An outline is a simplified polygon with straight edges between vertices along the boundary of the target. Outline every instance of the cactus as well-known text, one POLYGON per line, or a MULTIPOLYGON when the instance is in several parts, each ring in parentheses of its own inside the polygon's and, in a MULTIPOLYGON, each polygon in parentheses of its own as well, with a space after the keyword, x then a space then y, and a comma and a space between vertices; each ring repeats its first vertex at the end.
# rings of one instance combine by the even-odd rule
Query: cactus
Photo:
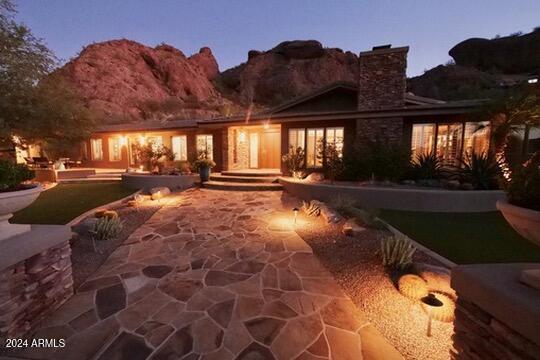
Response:
POLYGON ((405 235, 392 235, 381 240, 381 245, 382 263, 383 265, 396 270, 404 270, 412 265, 412 259, 416 249, 410 240, 405 235))
POLYGON ((400 277, 398 281, 398 288, 400 293, 406 297, 415 300, 419 300, 423 297, 428 296, 428 289, 426 281, 420 277, 416 275, 412 274, 407 274, 400 277))
POLYGON ((95 240, 103 240, 114 239, 118 237, 123 228, 123 222, 117 217, 109 217, 105 216, 98 219, 98 220, 94 225, 91 231, 92 237, 95 240))

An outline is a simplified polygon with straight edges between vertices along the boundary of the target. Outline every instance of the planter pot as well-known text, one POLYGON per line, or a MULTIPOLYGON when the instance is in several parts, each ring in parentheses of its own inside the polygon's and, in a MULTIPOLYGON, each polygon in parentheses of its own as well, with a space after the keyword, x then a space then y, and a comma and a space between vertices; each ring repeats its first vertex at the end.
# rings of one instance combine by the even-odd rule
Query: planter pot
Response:
POLYGON ((209 180, 211 169, 208 167, 202 167, 199 169, 199 173, 201 181, 202 182, 206 182, 209 180))
POLYGON ((499 200, 496 204, 497 208, 503 215, 506 220, 512 227, 518 233, 525 238, 539 246, 540 246, 540 211, 537 211, 520 207, 510 204, 506 201, 499 200))
POLYGON ((38 185, 28 189, 0 193, 0 241, 19 234, 26 232, 30 230, 30 225, 10 224, 8 221, 13 215, 13 213, 25 208, 35 201, 43 190, 42 186, 38 185))

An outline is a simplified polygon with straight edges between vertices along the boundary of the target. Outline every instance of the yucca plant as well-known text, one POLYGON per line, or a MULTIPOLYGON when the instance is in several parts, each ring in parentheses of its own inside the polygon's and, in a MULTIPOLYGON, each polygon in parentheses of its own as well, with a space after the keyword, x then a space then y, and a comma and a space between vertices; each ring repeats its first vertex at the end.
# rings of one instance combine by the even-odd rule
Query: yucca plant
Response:
POLYGON ((474 154, 458 160, 459 165, 455 169, 456 176, 460 181, 472 184, 474 189, 481 190, 490 190, 499 188, 498 183, 501 173, 501 169, 493 154, 487 153, 478 154, 472 153, 474 154))
POLYGON ((439 179, 443 173, 443 164, 440 157, 434 152, 428 152, 430 153, 418 154, 412 162, 412 170, 414 175, 417 180, 426 180, 439 179))
POLYGON ((108 240, 117 238, 123 228, 123 222, 117 217, 102 217, 98 218, 91 231, 92 237, 96 240, 102 241, 103 240, 108 240))
POLYGON ((410 267, 413 263, 412 259, 416 249, 410 240, 405 235, 391 235, 381 240, 381 244, 382 264, 387 267, 394 270, 404 270, 410 267))

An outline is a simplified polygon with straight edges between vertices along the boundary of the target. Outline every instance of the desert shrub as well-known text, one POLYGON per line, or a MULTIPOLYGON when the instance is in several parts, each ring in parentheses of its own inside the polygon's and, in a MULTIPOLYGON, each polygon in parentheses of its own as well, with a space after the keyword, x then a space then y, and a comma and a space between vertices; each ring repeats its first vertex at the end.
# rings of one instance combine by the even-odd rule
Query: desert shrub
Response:
POLYGON ((282 156, 282 161, 289 172, 295 177, 299 177, 299 176, 303 170, 305 162, 305 151, 300 146, 295 149, 291 145, 290 150, 287 154, 282 156))
POLYGON ((411 164, 411 173, 415 180, 435 180, 440 178, 443 172, 443 166, 442 162, 440 158, 434 151, 430 153, 422 154, 417 155, 413 160, 411 164))
POLYGON ((404 270, 410 267, 413 262, 413 256, 416 250, 410 239, 403 235, 392 235, 381 240, 381 244, 382 264, 387 267, 394 270, 404 270))
POLYGON ((123 222, 117 217, 102 217, 98 218, 91 231, 92 238, 95 240, 111 240, 117 238, 123 228, 123 222))
POLYGON ((140 159, 146 163, 149 170, 152 171, 157 167, 160 172, 166 161, 174 161, 174 155, 173 151, 169 148, 161 144, 157 144, 151 141, 144 144, 138 144, 134 145, 135 156, 140 159))
POLYGON ((330 206, 341 214, 341 215, 346 216, 352 217, 351 212, 351 208, 354 208, 355 204, 355 200, 349 197, 345 197, 341 195, 338 195, 338 196, 330 201, 330 206))
POLYGON ((519 206, 534 210, 540 210, 540 152, 536 152, 526 163, 519 167, 514 168, 510 179, 506 184, 506 188, 509 200, 510 203, 519 206))
POLYGON ((0 191, 8 191, 15 190, 19 187, 22 182, 27 181, 33 179, 35 175, 33 170, 29 169, 26 165, 21 164, 17 164, 8 160, 0 160, 0 191))
POLYGON ((459 165, 454 169, 455 175, 454 175, 459 181, 472 184, 474 189, 481 190, 499 189, 498 183, 501 173, 499 165, 492 154, 473 154, 471 155, 459 160, 459 165))
POLYGON ((319 152, 325 160, 325 174, 330 180, 332 184, 337 177, 338 177, 343 170, 343 158, 341 152, 337 148, 335 144, 331 143, 327 143, 319 152))

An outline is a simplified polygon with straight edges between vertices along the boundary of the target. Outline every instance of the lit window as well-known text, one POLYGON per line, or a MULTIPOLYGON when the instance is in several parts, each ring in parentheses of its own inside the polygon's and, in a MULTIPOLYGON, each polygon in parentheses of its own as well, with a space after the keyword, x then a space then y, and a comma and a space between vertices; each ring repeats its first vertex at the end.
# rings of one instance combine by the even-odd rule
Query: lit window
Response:
POLYGON ((490 136, 489 127, 489 122, 468 122, 465 127, 464 150, 464 156, 470 156, 473 154, 481 155, 482 154, 487 154, 489 147, 489 140, 490 136))
POLYGON ((183 136, 173 136, 172 139, 172 148, 174 155, 174 160, 179 161, 186 161, 187 159, 187 138, 184 134, 183 136))
POLYGON ((197 147, 197 154, 206 153, 209 159, 213 159, 213 136, 211 135, 197 135, 196 139, 197 147))
POLYGON ((159 147, 163 145, 163 140, 162 136, 149 136, 145 138, 146 143, 151 144, 152 144, 153 149, 155 150, 159 147))
POLYGON ((305 148, 305 129, 289 129, 289 149, 295 151, 299 147, 303 149, 305 148))
POLYGON ((103 160, 103 152, 102 139, 91 139, 91 146, 92 160, 94 160, 98 161, 103 160))
POLYGON ((324 128, 319 128, 317 129, 308 129, 307 132, 306 160, 307 167, 312 167, 310 168, 318 167, 322 167, 322 159, 321 152, 323 143, 324 133, 324 128))
POLYGON ((119 138, 110 138, 108 139, 109 149, 109 160, 112 161, 117 161, 121 160, 121 143, 119 138))
POLYGON ((437 142, 436 149, 437 154, 442 160, 445 165, 455 165, 461 151, 463 125, 460 123, 454 123, 450 124, 439 124, 437 131, 437 142))
POLYGON ((412 158, 415 159, 420 155, 424 155, 432 153, 434 149, 435 124, 414 124, 412 132, 411 147, 412 158))
POLYGON ((340 127, 341 128, 327 128, 326 131, 326 144, 330 144, 334 145, 341 158, 343 154, 344 134, 344 128, 340 127))

